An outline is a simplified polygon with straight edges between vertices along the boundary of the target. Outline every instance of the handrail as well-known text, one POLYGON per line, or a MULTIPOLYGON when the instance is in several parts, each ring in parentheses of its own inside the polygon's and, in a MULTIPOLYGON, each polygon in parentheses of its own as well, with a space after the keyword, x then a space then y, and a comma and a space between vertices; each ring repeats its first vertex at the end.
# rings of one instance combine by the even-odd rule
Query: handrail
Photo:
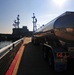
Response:
POLYGON ((4 47, 0 49, 0 59, 3 57, 11 50, 22 41, 23 41, 24 38, 22 38, 18 40, 4 47))

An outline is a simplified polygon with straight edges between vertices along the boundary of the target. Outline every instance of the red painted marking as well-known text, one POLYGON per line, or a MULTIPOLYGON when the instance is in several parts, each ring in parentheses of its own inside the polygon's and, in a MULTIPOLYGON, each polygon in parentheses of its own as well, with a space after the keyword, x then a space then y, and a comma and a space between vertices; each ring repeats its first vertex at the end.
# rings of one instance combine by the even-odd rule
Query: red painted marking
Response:
POLYGON ((18 59, 22 48, 22 46, 21 46, 16 55, 10 66, 5 75, 12 75, 14 69, 18 59))

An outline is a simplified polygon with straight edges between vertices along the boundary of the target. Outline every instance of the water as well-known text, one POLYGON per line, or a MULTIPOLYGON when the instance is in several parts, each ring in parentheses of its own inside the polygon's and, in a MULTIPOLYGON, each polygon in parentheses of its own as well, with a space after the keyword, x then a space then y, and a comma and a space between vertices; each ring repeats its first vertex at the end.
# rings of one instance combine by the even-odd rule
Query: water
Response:
POLYGON ((12 41, 0 41, 0 49, 12 43, 12 41))

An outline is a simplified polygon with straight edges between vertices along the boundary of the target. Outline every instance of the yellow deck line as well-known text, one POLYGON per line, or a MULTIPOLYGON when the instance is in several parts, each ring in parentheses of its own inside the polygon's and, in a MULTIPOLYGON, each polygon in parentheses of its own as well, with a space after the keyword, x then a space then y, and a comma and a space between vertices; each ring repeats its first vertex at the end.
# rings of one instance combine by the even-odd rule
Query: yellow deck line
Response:
POLYGON ((31 41, 30 38, 26 38, 25 37, 24 42, 21 47, 21 49, 20 47, 21 51, 16 64, 14 69, 12 75, 17 75, 17 70, 18 72, 19 65, 21 61, 22 56, 24 51, 25 45, 23 44, 26 44, 30 42, 31 41))

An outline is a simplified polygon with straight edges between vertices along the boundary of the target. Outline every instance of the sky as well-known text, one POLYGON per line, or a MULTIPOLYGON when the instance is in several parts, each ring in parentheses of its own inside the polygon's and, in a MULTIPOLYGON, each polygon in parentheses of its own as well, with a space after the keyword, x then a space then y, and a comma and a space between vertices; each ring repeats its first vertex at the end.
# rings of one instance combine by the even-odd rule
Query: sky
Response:
POLYGON ((12 34, 12 28, 13 30, 14 26, 13 27, 14 19, 15 21, 18 14, 21 16, 19 16, 20 20, 20 24, 19 27, 22 28, 22 26, 27 26, 27 27, 29 30, 30 31, 34 30, 33 29, 33 22, 32 24, 33 19, 32 18, 34 12, 37 19, 37 24, 36 22, 37 28, 38 28, 44 24, 48 23, 49 22, 58 16, 67 11, 74 11, 74 0, 0 0, 0 33, 8 34, 12 34))

